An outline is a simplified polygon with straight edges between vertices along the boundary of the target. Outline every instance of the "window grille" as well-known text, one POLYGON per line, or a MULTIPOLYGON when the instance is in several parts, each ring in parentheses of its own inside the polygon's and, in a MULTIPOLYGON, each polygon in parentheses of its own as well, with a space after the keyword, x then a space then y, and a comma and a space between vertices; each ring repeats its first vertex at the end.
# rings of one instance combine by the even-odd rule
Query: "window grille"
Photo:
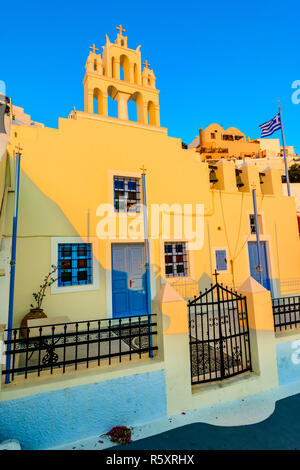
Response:
POLYGON ((140 212, 140 182, 138 178, 124 177, 114 176, 114 207, 116 212, 140 212))
POLYGON ((58 287, 66 286, 81 285, 92 284, 92 245, 89 243, 63 243, 58 245, 58 287))
MULTIPOLYGON (((255 218, 254 214, 250 214, 249 216, 250 222, 250 230, 251 234, 256 234, 256 229, 255 218)), ((258 223, 259 233, 263 234, 262 217, 263 216, 259 215, 257 216, 258 220, 258 223)))
POLYGON ((182 242, 176 243, 169 242, 165 244, 165 271, 166 277, 187 276, 188 273, 187 260, 186 243, 182 242))
POLYGON ((255 217, 253 214, 250 214, 250 228, 251 234, 256 234, 256 230, 255 217))

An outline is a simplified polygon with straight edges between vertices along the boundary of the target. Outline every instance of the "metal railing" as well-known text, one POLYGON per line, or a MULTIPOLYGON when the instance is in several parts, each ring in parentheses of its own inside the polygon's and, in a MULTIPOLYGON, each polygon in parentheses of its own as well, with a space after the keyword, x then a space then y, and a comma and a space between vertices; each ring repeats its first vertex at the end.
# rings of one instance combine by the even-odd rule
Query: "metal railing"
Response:
POLYGON ((274 328, 275 332, 290 329, 297 328, 300 323, 300 296, 289 296, 291 297, 272 298, 272 305, 274 320, 274 328))
POLYGON ((153 357, 153 352, 159 348, 153 345, 153 338, 157 333, 157 322, 152 320, 155 315, 140 315, 120 318, 73 322, 11 329, 11 339, 7 340, 9 330, 5 330, 6 336, 5 344, 6 348, 5 354, 11 357, 9 369, 4 368, 3 373, 13 381, 16 376, 24 375, 26 378, 36 372, 39 377, 44 370, 53 374, 54 369, 59 369, 64 373, 72 369, 72 365, 76 371, 79 366, 89 368, 90 363, 94 362, 97 366, 121 363, 124 357, 130 360, 134 358, 141 359, 147 357, 153 357))

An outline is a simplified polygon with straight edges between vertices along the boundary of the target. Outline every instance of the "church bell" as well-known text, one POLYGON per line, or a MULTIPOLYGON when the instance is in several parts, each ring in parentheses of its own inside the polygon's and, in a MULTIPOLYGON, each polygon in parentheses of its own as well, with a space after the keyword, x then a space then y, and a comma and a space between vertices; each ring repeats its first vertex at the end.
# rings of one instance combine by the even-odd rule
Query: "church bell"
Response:
POLYGON ((215 170, 213 169, 211 169, 210 172, 210 183, 213 184, 217 183, 218 181, 215 170))
POLYGON ((244 182, 243 184, 240 174, 241 173, 237 173, 236 176, 236 184, 238 188, 240 188, 244 186, 244 182))

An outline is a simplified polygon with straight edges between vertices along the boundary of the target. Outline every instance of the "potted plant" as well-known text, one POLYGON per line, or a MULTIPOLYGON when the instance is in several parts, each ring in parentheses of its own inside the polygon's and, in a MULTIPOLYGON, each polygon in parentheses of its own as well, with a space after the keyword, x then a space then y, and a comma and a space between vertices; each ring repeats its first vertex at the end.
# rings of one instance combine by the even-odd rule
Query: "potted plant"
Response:
POLYGON ((48 318, 41 307, 45 296, 46 296, 46 289, 52 285, 57 279, 52 276, 55 274, 58 268, 56 265, 51 265, 51 269, 49 273, 45 277, 37 292, 32 294, 35 301, 31 306, 30 312, 26 314, 21 323, 21 333, 23 337, 27 337, 27 331, 26 331, 28 320, 42 318, 48 318))

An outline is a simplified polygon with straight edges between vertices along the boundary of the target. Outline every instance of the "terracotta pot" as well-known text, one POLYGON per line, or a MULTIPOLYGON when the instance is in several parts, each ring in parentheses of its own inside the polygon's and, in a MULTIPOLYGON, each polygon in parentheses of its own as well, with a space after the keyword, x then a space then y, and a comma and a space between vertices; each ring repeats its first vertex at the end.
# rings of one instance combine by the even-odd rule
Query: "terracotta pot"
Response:
POLYGON ((47 316, 44 312, 43 309, 37 308, 32 308, 29 313, 26 314, 21 323, 21 334, 23 338, 27 338, 27 330, 28 320, 36 319, 41 318, 47 318, 47 316))

